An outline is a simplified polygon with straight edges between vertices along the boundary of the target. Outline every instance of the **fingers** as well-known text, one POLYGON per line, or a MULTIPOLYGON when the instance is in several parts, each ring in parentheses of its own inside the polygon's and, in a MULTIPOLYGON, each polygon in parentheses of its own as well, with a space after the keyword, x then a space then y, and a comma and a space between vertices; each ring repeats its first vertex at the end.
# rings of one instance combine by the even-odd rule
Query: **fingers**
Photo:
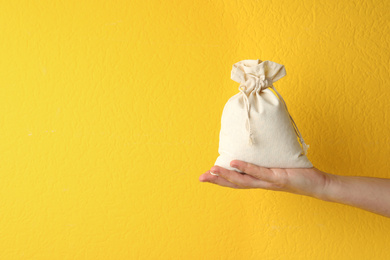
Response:
POLYGON ((245 189, 253 188, 272 189, 276 189, 275 182, 278 182, 277 178, 272 170, 268 168, 256 165, 242 161, 238 160, 233 160, 230 164, 231 167, 235 168, 243 173, 233 170, 229 170, 225 168, 218 166, 214 166, 208 171, 204 174, 199 177, 200 182, 210 182, 225 187, 245 189))
POLYGON ((230 164, 230 166, 235 168, 257 179, 262 180, 268 182, 274 182, 275 180, 275 175, 273 171, 268 168, 263 167, 246 162, 238 160, 232 160, 230 164))
POLYGON ((211 172, 218 174, 218 176, 232 183, 241 188, 247 189, 250 188, 265 188, 269 187, 269 184, 261 180, 255 178, 249 175, 240 173, 236 171, 227 169, 219 166, 214 166, 211 168, 211 172))
POLYGON ((208 182, 216 184, 224 187, 237 188, 241 188, 241 187, 231 182, 230 182, 222 177, 216 175, 212 175, 209 170, 207 172, 203 174, 199 177, 199 181, 204 182, 208 182))

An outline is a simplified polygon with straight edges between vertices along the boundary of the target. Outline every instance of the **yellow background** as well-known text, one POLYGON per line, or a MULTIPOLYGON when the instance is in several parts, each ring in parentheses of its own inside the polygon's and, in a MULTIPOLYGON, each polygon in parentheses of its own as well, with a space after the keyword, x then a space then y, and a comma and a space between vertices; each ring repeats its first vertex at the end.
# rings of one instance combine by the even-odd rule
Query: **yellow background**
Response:
POLYGON ((229 98, 238 92, 238 84, 230 79, 231 65, 243 59, 269 60, 285 65, 288 75, 274 85, 284 98, 305 140, 310 146, 308 157, 317 168, 336 174, 389 177, 390 133, 389 103, 390 5, 388 0, 342 1, 283 0, 273 1, 150 1, 144 0, 122 1, 15 1, 7 0, 0 4, 0 259, 389 259, 390 219, 355 208, 290 194, 261 190, 237 190, 199 182, 198 177, 212 167, 218 155, 218 142, 222 109, 229 98))

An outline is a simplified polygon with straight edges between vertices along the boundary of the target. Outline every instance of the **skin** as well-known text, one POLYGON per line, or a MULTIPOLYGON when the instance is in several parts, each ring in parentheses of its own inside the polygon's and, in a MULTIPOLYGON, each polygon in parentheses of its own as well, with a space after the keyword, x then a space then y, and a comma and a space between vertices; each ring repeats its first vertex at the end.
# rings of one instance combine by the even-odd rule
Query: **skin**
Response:
POLYGON ((219 166, 214 166, 199 177, 199 181, 212 183, 220 186, 238 189, 255 189, 257 188, 269 190, 286 192, 313 197, 321 200, 349 205, 381 215, 386 217, 390 217, 390 179, 354 176, 342 176, 324 172, 314 167, 310 168, 293 168, 289 169, 279 168, 267 168, 245 162, 238 160, 232 160, 230 166, 242 171, 242 173, 233 170, 229 170, 219 166))

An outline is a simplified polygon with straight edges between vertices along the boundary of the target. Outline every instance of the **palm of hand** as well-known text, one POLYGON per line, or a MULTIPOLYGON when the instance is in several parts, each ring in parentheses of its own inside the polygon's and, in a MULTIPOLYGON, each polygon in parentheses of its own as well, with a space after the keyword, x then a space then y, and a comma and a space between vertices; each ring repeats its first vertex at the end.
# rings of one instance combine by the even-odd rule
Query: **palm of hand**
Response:
POLYGON ((277 184, 275 190, 290 192, 296 194, 306 195, 319 197, 323 194, 327 186, 329 180, 327 174, 313 167, 314 168, 307 168, 275 169, 269 169, 274 173, 275 177, 275 181, 277 184))
POLYGON ((243 189, 258 188, 270 190, 290 192, 292 193, 317 197, 321 197, 324 193, 330 178, 328 174, 315 168, 291 168, 287 169, 281 168, 267 168, 237 160, 232 160, 231 166, 245 173, 244 174, 217 166, 213 166, 210 171, 208 171, 200 176, 199 180, 203 182, 210 182, 221 186, 233 188, 243 189), (218 176, 212 175, 210 172, 218 174, 218 176))

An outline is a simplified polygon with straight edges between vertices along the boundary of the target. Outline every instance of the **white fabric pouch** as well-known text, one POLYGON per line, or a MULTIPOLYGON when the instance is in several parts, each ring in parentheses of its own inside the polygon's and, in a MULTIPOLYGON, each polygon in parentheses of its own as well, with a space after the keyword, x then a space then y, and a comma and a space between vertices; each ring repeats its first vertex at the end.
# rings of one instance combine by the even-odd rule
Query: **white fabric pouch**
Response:
POLYGON ((268 60, 264 61, 258 60, 243 60, 234 64, 231 73, 231 79, 239 83, 239 92, 228 100, 223 110, 221 121, 221 128, 219 138, 219 156, 214 164, 230 170, 241 171, 230 166, 230 162, 235 159, 244 161, 261 166, 269 168, 311 168, 313 166, 306 156, 308 147, 305 143, 294 121, 288 112, 286 104, 273 85, 277 81, 286 75, 285 66, 268 60))

